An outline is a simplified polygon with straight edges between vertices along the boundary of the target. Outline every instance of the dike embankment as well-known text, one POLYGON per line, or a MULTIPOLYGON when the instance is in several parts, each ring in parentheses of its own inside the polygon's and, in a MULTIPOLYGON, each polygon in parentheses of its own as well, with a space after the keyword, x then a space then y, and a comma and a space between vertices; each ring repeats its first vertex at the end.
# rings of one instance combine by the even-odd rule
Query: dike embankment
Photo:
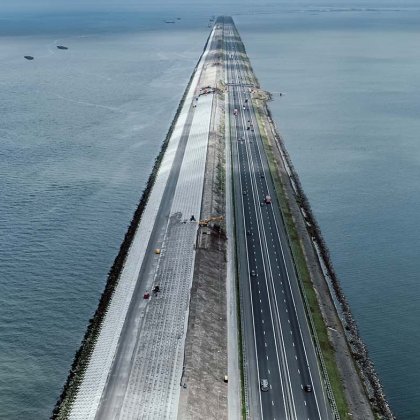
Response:
POLYGON ((199 58, 178 106, 173 120, 169 128, 158 155, 155 160, 154 166, 143 191, 138 205, 126 232, 118 253, 109 271, 104 290, 101 295, 97 308, 93 316, 89 320, 85 333, 80 346, 76 352, 68 375, 61 392, 53 409, 50 419, 66 419, 70 411, 71 403, 76 395, 80 384, 87 367, 101 329, 103 321, 109 307, 110 302, 116 288, 129 251, 146 206, 163 158, 168 146, 171 137, 194 77, 199 63, 203 55, 207 48, 210 37, 209 35, 199 58))

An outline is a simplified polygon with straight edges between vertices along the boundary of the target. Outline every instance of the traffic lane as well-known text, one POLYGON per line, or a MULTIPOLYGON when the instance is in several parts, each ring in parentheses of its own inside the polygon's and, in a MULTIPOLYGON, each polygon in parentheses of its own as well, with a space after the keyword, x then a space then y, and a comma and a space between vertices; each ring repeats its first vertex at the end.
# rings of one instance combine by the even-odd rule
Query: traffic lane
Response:
MULTIPOLYGON (((299 395, 301 391, 303 385, 306 381, 306 379, 302 380, 301 376, 305 376, 304 372, 306 368, 306 358, 304 353, 299 344, 299 337, 293 338, 288 339, 286 333, 285 340, 285 345, 287 348, 291 348, 290 346, 296 347, 295 352, 289 351, 286 352, 286 357, 291 361, 287 362, 292 366, 289 366, 289 373, 294 377, 296 377, 295 368, 298 373, 299 377, 296 378, 296 380, 292 380, 294 390, 294 394, 299 395), (291 352, 295 356, 295 360, 291 359, 291 352), (296 390, 296 382, 299 386, 296 390), (298 367, 294 366, 297 365, 298 367)), ((282 292, 283 296, 278 296, 279 291, 275 289, 274 279, 278 277, 276 272, 279 268, 279 263, 278 259, 280 252, 279 247, 276 246, 272 232, 270 232, 271 236, 267 242, 273 242, 268 244, 268 251, 270 255, 271 264, 274 265, 273 272, 273 288, 278 300, 283 299, 284 303, 286 303, 285 290, 287 290, 287 286, 285 285, 282 286, 282 292), (276 260, 274 263, 274 259, 276 260)), ((290 326, 290 320, 288 319, 288 325, 282 322, 282 317, 280 313, 278 313, 279 320, 277 320, 278 324, 279 331, 283 329, 288 332, 292 335, 296 328, 293 328, 293 324, 297 324, 294 321, 290 326)), ((290 301, 288 301, 289 305, 288 309, 291 313, 291 315, 286 314, 285 317, 289 318, 290 317, 293 321, 294 308, 291 308, 290 301)), ((255 172, 259 171, 258 170, 258 162, 259 160, 257 155, 254 151, 252 158, 256 164, 256 168, 255 172)), ((259 188, 264 189, 264 184, 260 183, 259 188)), ((264 211, 261 211, 263 219, 266 216, 264 211)), ((305 403, 307 399, 302 396, 302 402, 305 403)), ((262 192, 265 194, 270 192, 266 190, 262 192)), ((250 113, 245 112, 250 118, 251 119, 250 113)), ((252 133, 249 137, 255 137, 252 133)), ((254 149, 255 145, 253 148, 250 144, 250 149, 254 149)), ((297 327, 298 334, 299 336, 299 327, 297 327)), ((267 208, 271 207, 270 205, 266 205, 267 208)), ((259 192, 258 195, 262 195, 259 192)), ((266 225, 266 220, 264 222, 266 225)), ((279 309, 277 307, 277 312, 279 309)))
MULTIPOLYGON (((288 337, 284 327, 279 317, 279 311, 278 304, 273 288, 273 273, 272 268, 273 262, 270 253, 272 253, 271 245, 267 239, 265 231, 266 229, 263 212, 260 206, 256 206, 256 210, 257 216, 261 224, 261 244, 263 249, 264 257, 267 258, 266 264, 267 270, 267 290, 270 297, 270 311, 272 311, 271 318, 272 326, 274 334, 277 339, 275 346, 276 353, 280 352, 279 368, 285 385, 285 391, 287 410, 293 418, 294 417, 296 401, 295 393, 293 390, 292 382, 295 374, 293 367, 289 366, 288 353, 292 347, 288 343, 288 337)), ((255 184, 256 184, 255 175, 255 170, 252 166, 252 154, 249 150, 250 162, 250 171, 255 184)), ((255 185, 256 189, 254 193, 258 199, 259 194, 257 185, 255 185)), ((248 144, 247 149, 250 149, 248 144)))
MULTIPOLYGON (((323 389, 320 380, 318 365, 316 356, 313 348, 311 336, 306 323, 300 323, 297 312, 299 307, 299 302, 295 301, 296 305, 293 305, 293 297, 299 300, 300 296, 292 296, 292 292, 291 286, 284 289, 289 296, 286 299, 286 306, 289 314, 295 315, 289 318, 293 335, 295 339, 296 351, 299 372, 302 380, 302 386, 308 385, 312 385, 313 389, 312 393, 306 393, 305 400, 308 405, 313 409, 313 416, 315 413, 318 417, 325 418, 318 412, 319 402, 316 397, 322 397, 323 393, 323 389), (307 338, 307 342, 305 345, 304 338, 305 334, 307 338), (307 347, 308 341, 312 349, 307 347), (313 357, 309 359, 311 353, 313 357)), ((281 278, 283 283, 293 283, 293 279, 288 278, 283 265, 279 265, 279 278, 281 278)), ((276 294, 280 295, 280 290, 277 288, 276 294)))
MULTIPOLYGON (((319 381, 316 381, 316 377, 319 376, 319 369, 316 360, 316 356, 313 351, 315 362, 315 371, 315 375, 311 375, 309 371, 307 356, 307 351, 305 354, 303 347, 303 342, 302 338, 298 341, 301 345, 297 347, 298 356, 299 364, 299 370, 302 375, 303 386, 308 383, 314 385, 314 393, 310 393, 305 399, 306 402, 311 399, 315 400, 316 387, 323 395, 323 389, 319 381), (316 386, 316 383, 312 384, 313 381, 311 376, 315 376, 315 382, 319 382, 319 387, 316 386)), ((305 326, 306 322, 306 314, 305 316, 305 323, 300 324, 296 315, 292 323, 292 329, 299 335, 303 334, 301 330, 301 325, 305 326)), ((292 307, 293 303, 291 287, 287 289, 290 293, 287 299, 288 308, 289 312, 296 314, 298 307, 292 307)), ((285 279, 287 279, 287 275, 285 267, 282 264, 278 265, 282 268, 280 276, 285 279)), ((278 239, 279 243, 277 248, 281 253, 282 247, 281 240, 278 235, 274 235, 274 240, 278 239)), ((274 206, 267 206, 268 214, 270 217, 270 212, 274 206)), ((314 405, 318 416, 319 416, 316 401, 314 401, 314 405)), ((274 225, 274 212, 271 213, 272 219, 271 221, 274 225)), ((259 153, 256 153, 255 159, 260 160, 259 153)), ((263 194, 270 193, 267 186, 263 194)), ((313 347, 310 335, 309 334, 310 344, 313 347)), ((269 176, 264 178, 265 181, 267 179, 271 181, 269 176)), ((262 162, 260 167, 264 168, 264 162, 262 162)), ((281 218, 279 217, 278 221, 283 222, 281 218)), ((259 141, 258 136, 256 135, 256 140, 259 141)), ((299 293, 298 297, 300 297, 300 291, 298 290, 299 293)), ((257 126, 255 130, 259 130, 257 126)), ((257 148, 257 144, 253 147, 257 148)), ((294 279, 290 279, 291 283, 294 279)), ((278 290, 276 294, 279 294, 278 290)), ((266 168, 267 172, 268 168, 266 168)), ((262 185, 263 189, 264 185, 262 185)))
MULTIPOLYGON (((288 314, 283 314, 287 318, 292 330, 300 331, 299 322, 296 315, 296 308, 293 302, 294 298, 291 291, 290 286, 288 273, 284 265, 282 250, 282 246, 276 224, 278 223, 272 210, 273 204, 265 204, 261 210, 264 225, 268 239, 268 246, 269 258, 272 265, 273 281, 273 287, 278 301, 283 302, 288 310, 288 314)), ((263 190, 259 196, 263 197, 272 193, 260 179, 259 187, 263 190)), ((300 345, 296 348, 301 351, 302 360, 306 361, 306 357, 300 345)), ((254 152, 254 159, 258 161, 258 154, 254 152)), ((306 363, 300 367, 306 370, 306 363)), ((300 342, 300 336, 297 341, 300 342)))
MULTIPOLYGON (((291 359, 291 363, 295 362, 294 370, 296 369, 300 379, 294 384, 303 387, 306 385, 313 385, 307 358, 307 352, 305 352, 301 328, 301 324, 298 319, 296 313, 297 309, 293 303, 293 299, 292 292, 290 288, 289 281, 284 265, 280 264, 276 266, 275 274, 277 279, 276 284, 274 284, 276 294, 279 301, 282 299, 283 313, 280 313, 279 317, 284 317, 289 325, 290 335, 290 340, 295 351, 294 354, 296 360, 291 359)), ((312 405, 316 408, 317 404, 314 391, 304 396, 304 400, 312 405)), ((280 244, 275 249, 280 250, 280 244)), ((295 386, 297 392, 301 391, 295 386)), ((271 210, 267 209, 268 214, 271 210)), ((292 351, 290 355, 291 357, 293 355, 292 351)))
MULTIPOLYGON (((239 101, 238 103, 237 101, 237 105, 240 105, 239 101)), ((242 114, 242 113, 241 112, 241 114, 242 114)), ((258 194, 257 193, 257 195, 258 195, 258 194)))
MULTIPOLYGON (((240 106, 239 102, 238 105, 237 103, 238 107, 240 106)), ((299 359, 300 359, 300 358, 299 357, 299 359)))
MULTIPOLYGON (((251 173, 253 173, 253 170, 249 168, 248 155, 247 147, 246 146, 246 142, 243 142, 239 147, 242 151, 241 162, 246 166, 245 170, 251 179, 251 173)), ((274 351, 277 363, 277 366, 275 366, 276 371, 277 371, 280 379, 280 374, 279 357, 277 353, 277 347, 275 343, 274 334, 273 330, 273 345, 268 348, 272 349, 276 349, 274 351)), ((271 311, 271 304, 269 307, 269 302, 267 302, 267 308, 270 308, 270 319, 269 321, 272 328, 274 329, 275 322, 272 318, 271 311)), ((236 118, 238 124, 243 121, 243 116, 241 111, 236 118)), ((259 210, 258 208, 259 204, 258 196, 256 202, 253 209, 257 214, 259 210), (255 210, 256 206, 257 210, 255 210)), ((248 186, 248 190, 251 190, 251 180, 249 180, 248 186)), ((274 405, 276 401, 272 399, 270 404, 274 405)), ((238 105, 238 100, 235 94, 236 99, 235 104, 238 105)), ((259 236, 260 242, 262 239, 262 233, 259 236)), ((260 243, 259 252, 262 248, 262 243, 260 243)), ((263 346, 267 346, 266 339, 263 346)), ((268 286, 266 283, 267 291, 268 295, 268 286)), ((257 216, 255 215, 255 220, 257 220, 257 216)), ((267 280, 265 277, 265 283, 267 280)), ((238 128, 238 132, 240 132, 239 130, 238 128)), ((282 402, 283 404, 283 397, 282 402)), ((246 134, 245 137, 246 139, 246 134)))
MULTIPOLYGON (((263 220, 267 231, 269 231, 268 249, 267 250, 272 267, 272 283, 273 293, 276 297, 278 303, 277 312, 278 316, 276 322, 278 323, 279 335, 282 334, 286 351, 287 364, 290 376, 290 382, 293 393, 296 407, 304 407, 298 410, 298 416, 307 414, 306 406, 311 404, 311 398, 301 394, 302 390, 306 383, 310 382, 309 377, 305 354, 301 343, 300 330, 295 314, 295 310, 288 285, 287 274, 280 259, 281 250, 280 245, 277 241, 277 234, 273 235, 273 231, 270 220, 270 209, 273 205, 266 205, 261 210, 263 220), (284 283, 279 284, 279 279, 283 279, 284 283)), ((264 195, 269 193, 264 184, 259 183, 261 188, 263 189, 262 194, 258 193, 259 196, 264 195)), ((257 163, 259 160, 258 155, 254 149, 253 154, 253 158, 257 163)), ((250 145, 251 150, 257 146, 250 145)))
MULTIPOLYGON (((255 297, 255 290, 253 290, 253 285, 249 277, 250 270, 255 270, 255 267, 248 266, 245 275, 240 280, 244 286, 250 288, 250 293, 249 300, 251 308, 248 307, 248 310, 251 310, 253 315, 254 331, 254 335, 251 340, 255 339, 256 353, 256 358, 258 366, 257 374, 254 378, 250 378, 251 382, 249 385, 257 387, 260 399, 261 397, 261 392, 259 383, 260 371, 264 372, 268 369, 266 366, 266 358, 262 353, 261 342, 261 338, 259 338, 259 332, 261 332, 260 325, 265 322, 261 318, 261 313, 256 304, 255 299, 253 299, 253 294, 255 297)), ((246 179, 242 179, 244 175, 241 169, 243 162, 243 158, 237 149, 238 164, 239 166, 239 172, 238 176, 241 181, 241 193, 236 202, 242 204, 241 208, 246 229, 253 223, 249 219, 249 215, 245 208, 242 201, 243 199, 243 188, 247 189, 247 184, 246 179)), ((249 254, 244 257, 245 261, 243 265, 248 264, 249 260, 249 254)), ((265 413, 268 409, 261 407, 265 413)), ((245 231, 243 233, 242 239, 245 235, 245 231)), ((256 262, 258 265, 258 260, 256 262)), ((259 265, 261 266, 261 261, 259 265)))
POLYGON ((241 174, 243 178, 243 203, 245 210, 245 214, 249 255, 249 267, 252 290, 255 319, 257 346, 258 350, 260 379, 268 379, 271 386, 270 390, 262 393, 261 397, 264 408, 264 415, 270 418, 279 418, 284 414, 284 410, 280 376, 278 372, 277 359, 276 354, 269 354, 270 349, 275 348, 274 336, 270 330, 273 324, 269 310, 270 306, 265 282, 266 282, 263 257, 261 250, 260 235, 258 235, 258 222, 255 216, 255 206, 260 205, 254 201, 254 197, 252 193, 251 176, 248 166, 248 157, 245 148, 238 144, 241 166, 241 174))
MULTIPOLYGON (((300 342, 301 346, 297 349, 302 356, 297 358, 301 361, 299 369, 303 373, 303 385, 310 384, 313 386, 314 392, 306 398, 306 401, 311 398, 315 400, 317 392, 320 400, 318 403, 323 402, 324 414, 328 413, 327 404, 323 388, 320 379, 320 373, 316 355, 311 336, 306 320, 306 315, 303 310, 303 304, 294 269, 294 266, 286 272, 286 265, 280 264, 281 277, 290 282, 290 287, 286 289, 291 292, 287 300, 289 312, 295 313, 293 330, 301 336, 300 342), (309 361, 308 353, 312 357, 309 361), (291 289, 295 285, 295 290, 291 289), (296 305, 292 305, 294 300, 296 305), (305 322, 298 321, 304 319, 305 322), (307 348, 305 353, 304 346, 307 348)), ((281 215, 276 206, 267 206, 268 213, 271 223, 275 224, 275 210, 278 213, 277 218, 276 234, 273 238, 279 242, 278 250, 289 252, 288 244, 281 215)), ((260 164, 268 172, 268 164, 264 153, 258 153, 256 158, 261 160, 261 154, 264 159, 260 164)), ((271 183, 271 177, 267 176, 265 179, 266 183, 271 183)), ((256 147, 260 142, 260 147, 263 148, 261 140, 257 140, 256 147)), ((287 264, 287 255, 283 255, 285 259, 284 263, 287 264)), ((319 404, 315 401, 314 403, 317 409, 319 404)), ((291 255, 289 255, 290 260, 291 262, 291 255)))
MULTIPOLYGON (((240 104, 238 101, 236 104, 235 102, 236 107, 239 108, 240 104)), ((250 187, 251 186, 248 186, 248 190, 250 187)), ((272 325, 273 323, 273 321, 271 320, 272 325)), ((234 80, 234 78, 231 79, 234 80)), ((272 402, 273 404, 273 401, 272 402)))
MULTIPOLYGON (((263 349, 264 353, 263 355, 259 352, 260 359, 264 362, 264 354, 267 361, 277 361, 277 355, 270 357, 267 353, 267 349, 275 348, 274 335, 265 333, 268 325, 272 327, 273 322, 269 313, 266 308, 270 308, 267 291, 263 288, 267 279, 265 279, 263 256, 261 252, 261 242, 255 248, 255 236, 261 241, 260 235, 258 235, 258 222, 255 215, 255 208, 259 203, 253 201, 251 173, 248 166, 248 156, 246 148, 242 142, 237 145, 240 155, 240 160, 242 168, 244 192, 243 199, 246 217, 249 247, 250 273, 253 269, 256 276, 251 276, 251 282, 253 283, 255 292, 253 294, 259 301, 260 305, 256 304, 255 313, 263 313, 263 318, 260 325, 262 326, 263 335, 259 334, 257 338, 259 343, 258 347, 263 349), (268 314, 270 317, 267 319, 268 314)), ((274 397, 270 392, 261 397, 265 402, 266 407, 264 411, 266 415, 270 415, 266 410, 280 409, 280 413, 277 416, 282 414, 283 399, 277 402, 279 391, 281 386, 280 377, 278 373, 278 366, 272 366, 265 369, 261 365, 260 372, 260 377, 269 379, 272 389, 277 390, 274 397), (277 375, 273 373, 277 371, 277 375)), ((237 123, 240 127, 241 119, 239 115, 235 118, 237 123)), ((240 128, 236 131, 241 134, 240 128)), ((258 325, 258 319, 255 324, 258 325)))
MULTIPOLYGON (((240 285, 241 303, 241 311, 245 357, 245 366, 248 382, 247 386, 249 415, 253 418, 260 418, 262 409, 261 404, 261 395, 258 378, 258 360, 256 353, 255 328, 251 302, 251 292, 248 280, 248 271, 246 241, 236 240, 238 259, 238 280, 240 285)), ((234 208, 235 214, 235 230, 238 239, 243 237, 245 233, 243 210, 237 203, 241 203, 242 195, 240 184, 241 180, 240 176, 239 159, 238 154, 235 149, 236 145, 232 144, 232 148, 234 196, 235 204, 234 208)), ((231 118, 231 132, 232 138, 236 138, 236 124, 231 118)), ((232 116, 233 109, 230 111, 232 116)), ((230 100, 228 105, 231 106, 230 100)))
MULTIPOLYGON (((274 326, 277 324, 277 321, 275 321, 272 319, 269 321, 272 323, 272 327, 275 328, 274 326)), ((264 235, 262 232, 260 235, 261 240, 264 236, 264 235)), ((287 371, 285 374, 288 379, 287 380, 289 381, 288 375, 287 371)), ((283 367, 283 370, 286 371, 287 369, 287 367, 283 367)), ((257 206, 257 213, 259 212, 259 208, 257 206)), ((280 333, 277 333, 277 336, 280 337, 280 333)), ((284 362, 284 356, 283 358, 282 363, 284 362)), ((271 274, 270 274, 267 276, 271 277, 271 274)), ((273 311, 275 311, 274 306, 273 307, 273 311)), ((292 395, 292 399, 293 401, 293 397, 292 395)), ((267 288, 269 289, 268 285, 267 288)), ((293 404, 293 402, 290 403, 293 404)), ((275 346, 274 348, 276 348, 275 346)), ((268 272, 268 269, 267 270, 268 272)), ((277 349, 276 350, 277 352, 277 349)), ((273 404, 273 401, 272 402, 273 404)))
MULTIPOLYGON (((273 415, 278 418, 284 414, 283 395, 278 363, 278 356, 275 351, 269 351, 276 348, 275 342, 272 330, 274 324, 271 315, 265 275, 263 263, 263 256, 260 250, 261 244, 255 245, 255 239, 248 236, 249 250, 250 272, 256 274, 251 276, 252 291, 255 319, 255 323, 257 332, 256 336, 259 361, 259 372, 260 380, 266 378, 269 382, 272 388, 267 392, 263 392, 261 397, 264 407, 264 413, 269 419, 273 415)), ((255 237, 259 238, 257 231, 256 219, 248 196, 248 201, 251 205, 247 207, 245 211, 248 230, 256 233, 255 237)))
MULTIPOLYGON (((258 333, 258 325, 256 329, 255 324, 256 326, 258 322, 258 318, 255 322, 255 316, 254 319, 254 334, 252 338, 255 342, 255 352, 259 355, 255 356, 258 365, 260 358, 263 364, 266 358, 260 357, 261 351, 258 347, 256 336, 258 333)), ((251 384, 251 388, 258 387, 259 396, 261 399, 261 391, 259 385, 259 370, 256 375, 252 378, 250 378, 250 383, 248 384, 248 388, 251 384)), ((240 156, 238 147, 240 147, 236 142, 235 147, 237 151, 239 171, 239 178, 241 178, 241 163, 243 166, 243 156, 240 156)), ((236 128, 236 136, 242 135, 241 134, 242 127, 238 123, 238 119, 234 118, 233 124, 236 128)), ((251 289, 248 302, 251 302, 251 309, 253 314, 258 314, 258 308, 254 308, 252 301, 252 291, 251 289)), ((230 101, 235 107, 236 96, 236 92, 234 92, 234 89, 230 88, 230 90, 232 101, 230 101)), ((249 281, 249 268, 248 270, 247 277, 243 280, 249 281)), ((237 200, 237 204, 242 202, 242 197, 237 200)), ((258 343, 262 340, 258 339, 258 343)), ((232 79, 235 77, 231 75, 232 79)))

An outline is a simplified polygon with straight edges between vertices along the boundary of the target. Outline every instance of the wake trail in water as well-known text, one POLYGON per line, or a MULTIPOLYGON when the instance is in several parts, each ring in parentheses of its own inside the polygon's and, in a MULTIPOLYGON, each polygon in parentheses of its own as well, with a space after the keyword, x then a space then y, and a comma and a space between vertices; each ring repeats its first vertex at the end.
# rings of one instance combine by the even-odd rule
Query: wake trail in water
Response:
POLYGON ((61 95, 56 93, 52 93, 52 95, 56 97, 65 101, 74 103, 86 106, 96 107, 108 110, 114 112, 125 114, 126 112, 118 108, 89 102, 80 100, 72 99, 61 95))

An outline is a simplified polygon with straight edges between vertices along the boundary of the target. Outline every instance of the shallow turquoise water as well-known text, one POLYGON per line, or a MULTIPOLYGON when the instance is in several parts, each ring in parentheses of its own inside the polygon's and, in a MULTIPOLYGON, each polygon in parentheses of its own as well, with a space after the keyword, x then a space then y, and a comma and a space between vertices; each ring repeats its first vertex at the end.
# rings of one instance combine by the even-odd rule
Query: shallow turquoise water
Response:
POLYGON ((340 10, 300 3, 258 5, 246 1, 194 6, 185 3, 180 13, 182 20, 175 25, 164 25, 163 20, 179 14, 172 11, 127 12, 134 6, 127 3, 123 11, 38 15, 21 13, 2 20, 0 38, 0 419, 32 419, 47 418, 68 372, 69 366, 98 300, 109 270, 179 101, 208 34, 207 19, 210 14, 234 14, 257 75, 264 89, 286 93, 269 104, 322 228, 340 278, 393 408, 400 418, 415 419, 420 409, 420 397, 416 391, 420 367, 415 355, 420 339, 418 324, 420 288, 418 284, 420 228, 416 225, 420 206, 418 177, 420 166, 419 117, 420 53, 419 13, 414 2, 392 7, 392 1, 367 10, 365 2, 354 2, 357 10, 340 10), (70 46, 66 52, 55 50, 55 42, 70 46), (28 54, 37 57, 30 63, 21 58, 28 54))

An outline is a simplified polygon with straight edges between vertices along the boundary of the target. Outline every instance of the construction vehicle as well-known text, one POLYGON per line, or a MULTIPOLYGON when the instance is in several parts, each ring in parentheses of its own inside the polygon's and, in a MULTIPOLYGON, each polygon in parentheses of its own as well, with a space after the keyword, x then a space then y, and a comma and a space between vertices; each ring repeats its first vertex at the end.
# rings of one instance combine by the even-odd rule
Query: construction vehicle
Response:
POLYGON ((267 204, 271 204, 272 201, 271 196, 267 195, 266 195, 265 199, 265 203, 267 204))
POLYGON ((199 225, 200 227, 204 227, 208 226, 209 222, 216 221, 220 221, 224 220, 224 217, 222 216, 215 216, 207 219, 204 219, 199 221, 199 225))

